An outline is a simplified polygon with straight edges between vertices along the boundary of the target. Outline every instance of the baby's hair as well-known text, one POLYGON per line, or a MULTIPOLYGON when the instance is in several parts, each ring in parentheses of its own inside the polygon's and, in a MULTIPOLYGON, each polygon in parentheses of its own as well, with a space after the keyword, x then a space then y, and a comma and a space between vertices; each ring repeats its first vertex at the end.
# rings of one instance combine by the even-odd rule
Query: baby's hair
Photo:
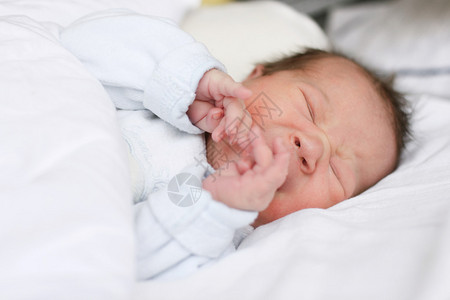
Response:
POLYGON ((273 62, 261 63, 264 66, 263 75, 270 75, 277 72, 282 71, 304 70, 314 62, 326 58, 342 58, 350 61, 359 67, 372 83, 376 91, 386 103, 388 110, 391 115, 391 119, 396 139, 396 151, 397 155, 396 164, 398 165, 402 152, 406 144, 411 138, 410 119, 411 117, 410 108, 407 101, 404 96, 393 88, 393 75, 386 79, 383 78, 354 60, 340 53, 314 49, 306 49, 305 52, 295 54, 278 60, 273 62))

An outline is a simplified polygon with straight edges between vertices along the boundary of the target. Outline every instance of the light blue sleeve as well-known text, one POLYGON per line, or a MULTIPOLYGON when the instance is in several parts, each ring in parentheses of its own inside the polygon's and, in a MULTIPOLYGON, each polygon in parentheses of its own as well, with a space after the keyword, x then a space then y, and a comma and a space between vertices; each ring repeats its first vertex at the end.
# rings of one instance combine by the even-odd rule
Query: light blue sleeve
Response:
MULTIPOLYGON (((253 222, 258 213, 230 208, 223 204, 212 199, 210 193, 202 189, 198 201, 187 207, 181 207, 174 204, 169 198, 168 189, 162 189, 150 195, 147 200, 135 205, 135 221, 138 243, 138 279, 142 280, 153 279, 173 279, 188 275, 202 267, 213 262, 230 253, 235 251, 233 240, 236 230, 253 222)), ((202 167, 191 167, 183 172, 186 172, 202 178, 204 170, 202 167)))
POLYGON ((104 86, 117 108, 134 110, 147 108, 159 117, 181 130, 191 133, 202 133, 200 129, 191 124, 186 114, 189 106, 195 99, 195 92, 199 82, 205 72, 213 68, 225 71, 224 66, 212 56, 204 45, 194 40, 194 38, 180 29, 172 22, 166 19, 137 14, 126 10, 113 10, 94 14, 80 19, 68 27, 60 30, 60 40, 63 46, 75 55, 85 66, 104 86))

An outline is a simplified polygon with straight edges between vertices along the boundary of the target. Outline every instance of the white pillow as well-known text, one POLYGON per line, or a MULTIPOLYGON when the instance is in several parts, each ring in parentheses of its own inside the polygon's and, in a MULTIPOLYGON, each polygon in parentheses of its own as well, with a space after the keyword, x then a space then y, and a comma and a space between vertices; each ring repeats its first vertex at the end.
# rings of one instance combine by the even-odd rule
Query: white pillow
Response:
POLYGON ((134 280, 134 237, 130 188, 126 152, 117 123, 115 109, 102 87, 69 52, 59 45, 58 40, 37 22, 25 17, 1 17, 0 22, 0 124, 0 233, 2 244, 0 248, 0 299, 127 299, 132 291, 134 280))
POLYGON ((450 0, 433 0, 429 1, 415 0, 390 1, 367 3, 361 5, 338 8, 330 16, 327 31, 333 44, 340 50, 362 61, 374 69, 397 73, 397 79, 396 83, 401 89, 410 93, 427 93, 442 97, 450 97, 450 54, 450 41, 449 37, 450 19, 450 0))
POLYGON ((206 44, 211 53, 218 59, 223 62, 231 76, 237 80, 242 81, 252 70, 255 64, 279 58, 302 50, 306 47, 325 49, 329 47, 328 39, 318 25, 306 15, 299 13, 283 3, 270 1, 235 3, 219 6, 208 6, 192 11, 181 24, 182 28, 191 34, 198 40, 206 44))

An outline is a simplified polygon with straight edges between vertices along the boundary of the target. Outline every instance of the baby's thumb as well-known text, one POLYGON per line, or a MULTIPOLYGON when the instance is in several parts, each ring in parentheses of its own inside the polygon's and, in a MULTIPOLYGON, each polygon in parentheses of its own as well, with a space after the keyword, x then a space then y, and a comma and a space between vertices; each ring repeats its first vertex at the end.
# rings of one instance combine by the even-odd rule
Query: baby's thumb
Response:
POLYGON ((196 124, 197 126, 207 132, 212 133, 218 126, 224 115, 223 109, 219 108, 215 107, 217 108, 211 108, 208 112, 207 116, 202 120, 202 124, 196 124))
POLYGON ((252 91, 244 86, 240 84, 239 85, 235 90, 233 96, 240 99, 245 99, 249 98, 252 94, 252 91))

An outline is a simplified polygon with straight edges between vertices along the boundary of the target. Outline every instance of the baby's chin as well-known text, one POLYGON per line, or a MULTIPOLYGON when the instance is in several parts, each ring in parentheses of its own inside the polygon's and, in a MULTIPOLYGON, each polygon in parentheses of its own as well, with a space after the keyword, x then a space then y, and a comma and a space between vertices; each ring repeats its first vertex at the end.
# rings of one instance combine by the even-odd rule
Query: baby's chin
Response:
POLYGON ((271 217, 269 213, 265 211, 261 211, 263 212, 260 212, 255 220, 251 225, 254 228, 256 228, 260 226, 265 225, 272 222, 276 220, 278 218, 275 218, 271 217))

